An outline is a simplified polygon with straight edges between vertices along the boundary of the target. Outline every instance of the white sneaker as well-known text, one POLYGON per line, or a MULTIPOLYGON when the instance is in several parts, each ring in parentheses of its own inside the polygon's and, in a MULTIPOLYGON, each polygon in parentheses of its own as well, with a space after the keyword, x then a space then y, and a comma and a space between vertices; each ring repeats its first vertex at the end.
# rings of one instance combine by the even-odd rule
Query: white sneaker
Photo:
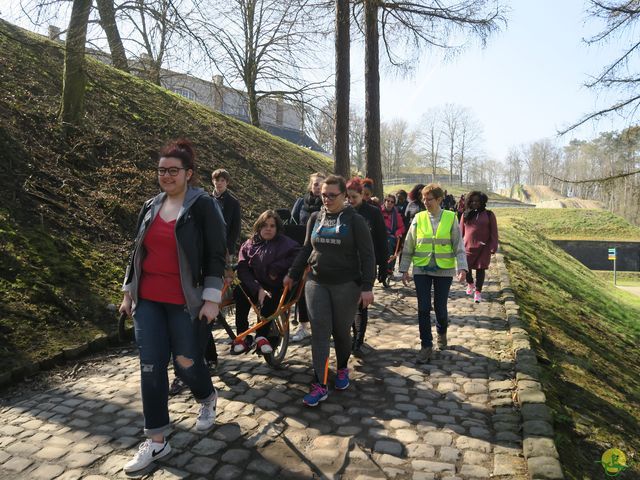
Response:
POLYGON ((140 445, 138 450, 133 459, 126 464, 122 470, 126 473, 136 472, 145 468, 153 462, 167 455, 171 452, 171 448, 169 444, 166 440, 162 443, 153 442, 151 439, 148 439, 140 445))
POLYGON ((205 431, 209 429, 214 426, 215 422, 216 415, 217 395, 216 391, 214 397, 211 401, 201 403, 199 412, 196 421, 196 430, 201 431, 205 431))
POLYGON ((305 326, 305 323, 300 323, 297 330, 296 331, 291 338, 291 341, 296 342, 300 341, 312 335, 308 327, 305 326))

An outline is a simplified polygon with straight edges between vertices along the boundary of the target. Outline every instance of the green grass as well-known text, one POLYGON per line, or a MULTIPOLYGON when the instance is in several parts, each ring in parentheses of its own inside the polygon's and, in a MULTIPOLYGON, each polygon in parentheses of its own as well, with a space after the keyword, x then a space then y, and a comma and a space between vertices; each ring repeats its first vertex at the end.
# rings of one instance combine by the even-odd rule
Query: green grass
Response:
POLYGON ((506 215, 522 216, 534 226, 536 230, 550 239, 565 240, 600 240, 623 241, 640 241, 640 227, 633 225, 623 218, 610 212, 603 210, 577 209, 556 209, 530 208, 525 211, 509 209, 502 213, 506 215))
POLYGON ((64 140, 57 118, 62 84, 63 51, 60 45, 0 21, 0 228, 1 254, 0 285, 0 372, 54 355, 64 347, 92 340, 96 334, 115 331, 116 318, 105 309, 109 303, 120 303, 120 285, 138 211, 143 201, 158 192, 155 170, 157 150, 168 140, 185 136, 194 142, 201 181, 210 188, 210 173, 221 166, 232 174, 232 189, 243 205, 243 229, 245 234, 258 215, 267 208, 291 207, 296 197, 305 190, 310 172, 331 170, 332 164, 324 157, 183 98, 164 89, 87 58, 88 81, 84 124, 69 141, 64 140))
MULTIPOLYGON (((640 449, 640 324, 640 304, 635 296, 611 286, 602 276, 589 270, 545 238, 540 224, 532 222, 528 211, 498 209, 497 213, 503 251, 521 313, 542 368, 542 381, 549 405, 554 412, 556 443, 567 479, 603 479, 602 468, 595 463, 607 448, 616 447, 630 454, 640 449)), ((632 478, 640 474, 640 467, 636 465, 620 478, 632 478)))
MULTIPOLYGON (((616 284, 621 286, 625 286, 640 287, 640 272, 628 272, 616 272, 616 284)), ((612 285, 613 285, 613 278, 614 276, 613 271, 593 271, 601 280, 612 285)))

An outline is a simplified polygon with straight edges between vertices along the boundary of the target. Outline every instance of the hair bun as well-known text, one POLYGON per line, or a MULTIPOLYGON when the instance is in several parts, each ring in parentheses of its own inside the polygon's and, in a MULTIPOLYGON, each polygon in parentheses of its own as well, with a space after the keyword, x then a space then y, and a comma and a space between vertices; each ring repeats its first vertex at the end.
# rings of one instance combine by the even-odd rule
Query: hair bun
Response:
POLYGON ((177 139, 175 142, 175 146, 179 149, 186 151, 193 160, 195 160, 195 152, 193 146, 193 145, 190 140, 182 138, 181 139, 177 139))

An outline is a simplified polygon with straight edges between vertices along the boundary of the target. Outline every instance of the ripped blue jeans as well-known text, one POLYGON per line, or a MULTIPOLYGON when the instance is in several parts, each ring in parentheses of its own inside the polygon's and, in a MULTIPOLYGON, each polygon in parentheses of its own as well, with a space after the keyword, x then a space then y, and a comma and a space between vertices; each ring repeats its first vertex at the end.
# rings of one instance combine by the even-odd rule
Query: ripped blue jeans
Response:
POLYGON ((169 385, 167 367, 172 356, 176 374, 188 385, 196 401, 201 403, 211 400, 216 394, 203 356, 207 340, 210 333, 206 320, 192 319, 184 306, 139 299, 133 315, 136 341, 139 351, 141 374, 141 387, 145 432, 147 436, 165 432, 169 425, 168 396, 169 385))

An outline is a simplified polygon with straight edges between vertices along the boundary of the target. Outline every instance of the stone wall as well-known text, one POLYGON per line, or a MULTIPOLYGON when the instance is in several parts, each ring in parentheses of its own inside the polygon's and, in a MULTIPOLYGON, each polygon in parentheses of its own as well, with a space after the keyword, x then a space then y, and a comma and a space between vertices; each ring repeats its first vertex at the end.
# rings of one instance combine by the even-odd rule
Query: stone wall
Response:
POLYGON ((616 246, 617 254, 616 267, 618 271, 640 271, 640 242, 601 241, 565 240, 553 240, 553 243, 592 270, 613 270, 613 261, 608 260, 608 249, 616 246))

